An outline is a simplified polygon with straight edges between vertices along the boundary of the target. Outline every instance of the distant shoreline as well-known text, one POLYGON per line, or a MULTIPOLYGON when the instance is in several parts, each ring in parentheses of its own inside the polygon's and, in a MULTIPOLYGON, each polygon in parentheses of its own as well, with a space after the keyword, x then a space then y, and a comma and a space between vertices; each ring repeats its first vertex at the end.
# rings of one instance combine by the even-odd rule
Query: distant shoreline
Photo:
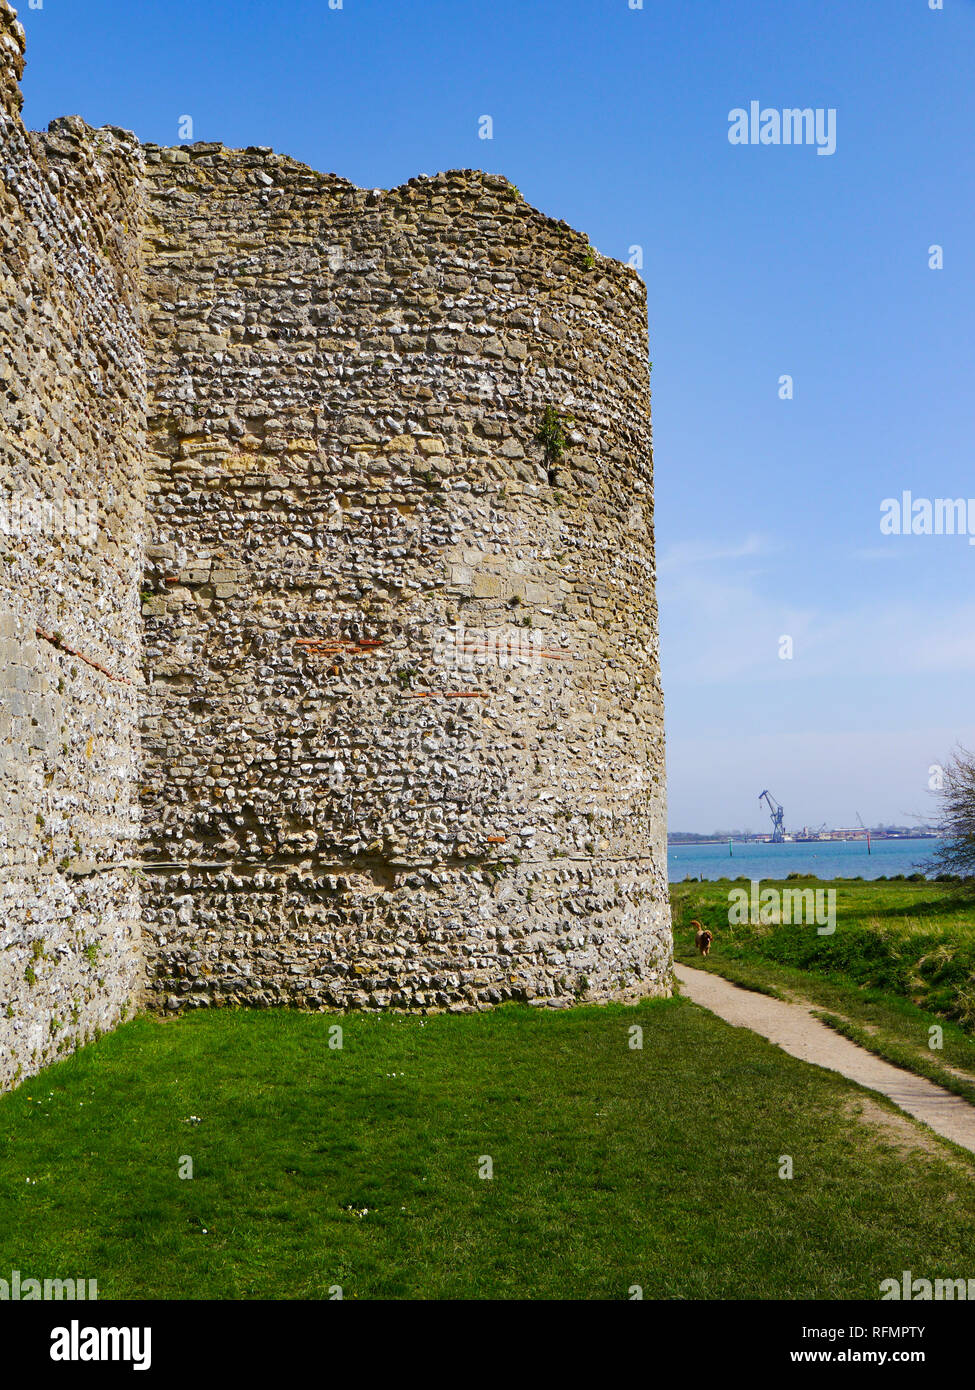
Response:
POLYGON ((912 836, 892 835, 877 837, 871 833, 871 838, 846 836, 830 840, 792 840, 780 842, 741 840, 716 839, 668 844, 667 863, 671 883, 684 879, 748 878, 772 881, 800 876, 824 881, 844 879, 874 879, 911 876, 917 873, 930 878, 937 877, 937 852, 944 842, 941 837, 929 835, 912 836))
MULTIPOLYGON (((791 838, 780 842, 774 842, 770 839, 736 839, 732 837, 724 837, 716 839, 668 840, 667 844, 668 850, 679 848, 696 848, 712 845, 744 845, 799 844, 807 845, 816 844, 856 843, 864 838, 862 833, 858 835, 839 835, 806 839, 791 838)), ((922 832, 910 835, 891 835, 870 831, 871 841, 907 841, 933 839, 940 839, 938 832, 922 832)))

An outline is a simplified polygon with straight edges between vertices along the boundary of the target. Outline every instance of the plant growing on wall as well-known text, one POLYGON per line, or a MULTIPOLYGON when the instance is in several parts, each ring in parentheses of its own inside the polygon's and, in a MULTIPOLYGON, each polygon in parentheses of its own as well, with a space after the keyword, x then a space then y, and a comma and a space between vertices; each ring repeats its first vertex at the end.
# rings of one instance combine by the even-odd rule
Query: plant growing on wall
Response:
POLYGON ((568 441, 566 432, 575 423, 571 416, 562 417, 551 404, 545 408, 536 438, 544 446, 546 458, 550 464, 562 459, 568 441))

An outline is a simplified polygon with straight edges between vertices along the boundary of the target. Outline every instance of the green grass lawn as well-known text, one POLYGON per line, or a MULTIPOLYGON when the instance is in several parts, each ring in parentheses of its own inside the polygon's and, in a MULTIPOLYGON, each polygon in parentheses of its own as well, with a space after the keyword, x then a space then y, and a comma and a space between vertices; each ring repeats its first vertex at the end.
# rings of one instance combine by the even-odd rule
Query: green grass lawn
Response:
POLYGON ((625 1298, 636 1283, 648 1298, 877 1298, 879 1282, 908 1268, 928 1278, 975 1276, 975 1162, 899 1117, 891 1130, 875 1121, 894 1112, 836 1075, 806 1065, 681 999, 635 1006, 581 1007, 556 1013, 514 1006, 472 1016, 329 1016, 283 1011, 202 1011, 171 1023, 140 1017, 0 1099, 0 1276, 97 1278, 101 1298, 324 1298, 336 1283, 348 1298, 625 1298), (341 1022, 345 1047, 330 1051, 328 1027, 341 1022), (193 1180, 177 1176, 182 1155, 194 1159, 193 1180), (631 1026, 643 1028, 643 1050, 629 1047, 631 1026), (793 1159, 794 1178, 778 1177, 783 1154, 793 1159), (483 1155, 493 1159, 493 1179, 478 1177, 483 1155))
POLYGON ((854 1040, 896 1064, 910 1068, 975 1101, 975 906, 962 900, 947 885, 931 882, 804 879, 762 882, 762 887, 836 889, 836 930, 830 935, 818 935, 815 925, 729 923, 729 890, 746 886, 744 881, 684 882, 671 886, 676 959, 720 974, 744 986, 789 998, 802 997, 821 1007, 828 1022, 854 1040), (716 933, 711 955, 704 963, 694 948, 694 917, 716 933), (942 1048, 930 1047, 932 1025, 943 1029, 942 1048))

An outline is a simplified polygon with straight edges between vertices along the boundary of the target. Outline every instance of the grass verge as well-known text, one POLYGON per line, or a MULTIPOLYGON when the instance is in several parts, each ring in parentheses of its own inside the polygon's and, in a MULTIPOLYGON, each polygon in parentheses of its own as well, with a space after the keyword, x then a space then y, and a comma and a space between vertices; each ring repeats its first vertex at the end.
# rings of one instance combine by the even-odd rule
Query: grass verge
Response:
POLYGON ((682 999, 635 1006, 581 1007, 556 1013, 513 1006, 474 1016, 330 1016, 274 1011, 203 1011, 170 1024, 140 1017, 0 1099, 0 1276, 97 1278, 101 1298, 326 1298, 336 1284, 347 1298, 529 1298, 626 1299, 637 1284, 647 1298, 877 1298, 880 1281, 908 1268, 931 1278, 967 1275, 975 1236, 975 1163, 887 1108, 883 1124, 854 1118, 868 1094, 834 1074, 808 1066, 682 999), (343 1049, 329 1048, 330 1027, 343 1027, 343 1049), (785 1154, 794 1161, 793 1179, 778 1176, 785 1154), (178 1176, 188 1157, 193 1178, 178 1176))

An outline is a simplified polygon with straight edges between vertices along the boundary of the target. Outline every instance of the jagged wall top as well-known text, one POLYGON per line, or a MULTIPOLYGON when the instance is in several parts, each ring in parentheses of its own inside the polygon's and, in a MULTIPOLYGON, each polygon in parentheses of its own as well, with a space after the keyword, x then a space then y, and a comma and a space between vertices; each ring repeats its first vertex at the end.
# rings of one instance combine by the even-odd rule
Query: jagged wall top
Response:
POLYGON ((23 105, 23 98, 20 87, 25 65, 26 38, 24 30, 7 0, 0 0, 0 83, 2 87, 2 104, 7 112, 19 115, 23 105))

